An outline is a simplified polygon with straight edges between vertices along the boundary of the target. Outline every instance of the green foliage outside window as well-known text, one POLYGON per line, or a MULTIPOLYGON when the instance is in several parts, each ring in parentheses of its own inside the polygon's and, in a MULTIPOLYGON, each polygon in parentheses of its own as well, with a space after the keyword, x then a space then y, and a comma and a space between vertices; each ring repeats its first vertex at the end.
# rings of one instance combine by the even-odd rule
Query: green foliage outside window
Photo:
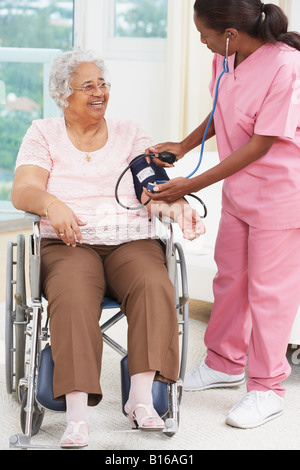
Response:
MULTIPOLYGON (((33 120, 43 117, 43 65, 31 63, 13 63, 0 63, 0 82, 5 85, 6 94, 5 99, 0 98, 0 200, 9 200, 15 162, 22 139, 33 120)), ((73 38, 73 0, 60 1, 56 0, 41 1, 37 0, 0 0, 0 47, 57 49, 66 50, 72 48, 73 38)))
POLYGON ((168 0, 115 0, 115 36, 120 37, 157 38, 167 38, 167 22, 168 0))

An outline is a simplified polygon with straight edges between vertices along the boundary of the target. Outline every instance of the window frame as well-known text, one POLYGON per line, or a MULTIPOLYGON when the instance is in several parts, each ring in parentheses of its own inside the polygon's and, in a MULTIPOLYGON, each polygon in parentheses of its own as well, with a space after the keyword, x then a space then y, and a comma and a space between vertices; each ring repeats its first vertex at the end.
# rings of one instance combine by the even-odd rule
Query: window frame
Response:
POLYGON ((165 61, 167 56, 167 38, 146 38, 124 37, 119 37, 115 36, 115 2, 111 0, 105 0, 107 20, 106 45, 106 58, 115 60, 118 59, 144 61, 165 61))
POLYGON ((55 103, 49 95, 49 85, 50 67, 51 61, 62 51, 59 49, 48 49, 26 48, 20 48, 2 47, 0 50, 0 63, 4 62, 17 63, 32 63, 41 64, 43 67, 43 118, 49 117, 58 116, 59 110, 55 103))
POLYGON ((110 0, 106 0, 108 13, 108 21, 107 50, 107 59, 119 59, 121 58, 131 60, 164 61, 166 60, 167 48, 167 38, 145 38, 123 37, 119 37, 115 36, 115 1, 110 0))
POLYGON ((114 36, 115 24, 115 12, 113 0, 74 0, 74 47, 89 48, 101 53, 105 60, 123 60, 146 61, 161 61, 165 62, 167 58, 167 38, 122 38, 114 36), (98 18, 106 18, 102 21, 100 31, 99 26, 98 18), (95 31, 98 31, 97 36, 97 44, 94 45, 95 37, 95 31))

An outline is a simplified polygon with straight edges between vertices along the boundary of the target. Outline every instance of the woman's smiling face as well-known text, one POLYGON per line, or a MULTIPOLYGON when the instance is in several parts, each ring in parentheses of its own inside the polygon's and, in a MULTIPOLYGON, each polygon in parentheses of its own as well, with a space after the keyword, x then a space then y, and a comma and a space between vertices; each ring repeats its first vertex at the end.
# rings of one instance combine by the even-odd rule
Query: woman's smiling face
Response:
POLYGON ((105 81, 101 70, 93 63, 86 62, 81 64, 72 79, 70 84, 74 89, 73 93, 68 100, 69 105, 68 110, 85 120, 87 119, 99 121, 104 117, 109 99, 109 91, 104 92, 98 88, 93 95, 89 95, 80 90, 74 90, 89 84, 99 85, 100 83, 105 81))

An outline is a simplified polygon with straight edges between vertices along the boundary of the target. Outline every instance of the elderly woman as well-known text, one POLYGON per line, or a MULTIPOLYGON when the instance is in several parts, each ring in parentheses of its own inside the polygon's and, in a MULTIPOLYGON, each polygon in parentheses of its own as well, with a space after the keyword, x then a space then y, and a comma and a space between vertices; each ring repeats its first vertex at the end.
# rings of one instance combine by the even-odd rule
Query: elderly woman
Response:
MULTIPOLYGON (((173 291, 166 268, 163 248, 150 229, 149 215, 153 210, 166 211, 178 222, 186 238, 192 239, 204 232, 202 220, 183 199, 170 206, 153 202, 140 212, 123 210, 116 202, 114 196, 115 185, 121 172, 134 157, 143 153, 151 143, 137 123, 104 117, 109 101, 110 84, 106 82, 104 64, 89 53, 77 51, 60 54, 54 61, 50 79, 50 93, 62 110, 63 117, 34 121, 23 140, 17 160, 11 200, 16 208, 41 215, 42 251, 42 286, 48 300, 52 349, 55 366, 53 383, 55 398, 66 397, 67 411, 67 428, 61 440, 61 447, 79 447, 87 445, 89 432, 88 405, 96 406, 102 398, 100 382, 102 341, 99 323, 101 306, 105 293, 119 301, 128 321, 128 351, 131 386, 125 410, 133 427, 148 430, 162 430, 164 424, 153 408, 151 389, 154 380, 173 382, 177 380, 178 368, 178 333, 173 291)), ((130 172, 125 178, 120 197, 125 198, 128 205, 137 206, 137 200, 130 172)))

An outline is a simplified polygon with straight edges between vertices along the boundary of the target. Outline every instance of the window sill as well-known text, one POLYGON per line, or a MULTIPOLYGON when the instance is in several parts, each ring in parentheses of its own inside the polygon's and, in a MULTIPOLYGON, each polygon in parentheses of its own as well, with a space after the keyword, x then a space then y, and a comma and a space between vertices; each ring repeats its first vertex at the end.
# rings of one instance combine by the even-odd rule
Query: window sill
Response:
POLYGON ((32 228, 32 221, 29 221, 24 218, 25 219, 18 219, 14 220, 2 221, 0 223, 0 233, 23 230, 26 230, 32 228))
POLYGON ((167 55, 167 39, 147 38, 116 38, 108 38, 107 43, 107 53, 106 58, 116 60, 125 60, 150 61, 165 62, 167 55))

